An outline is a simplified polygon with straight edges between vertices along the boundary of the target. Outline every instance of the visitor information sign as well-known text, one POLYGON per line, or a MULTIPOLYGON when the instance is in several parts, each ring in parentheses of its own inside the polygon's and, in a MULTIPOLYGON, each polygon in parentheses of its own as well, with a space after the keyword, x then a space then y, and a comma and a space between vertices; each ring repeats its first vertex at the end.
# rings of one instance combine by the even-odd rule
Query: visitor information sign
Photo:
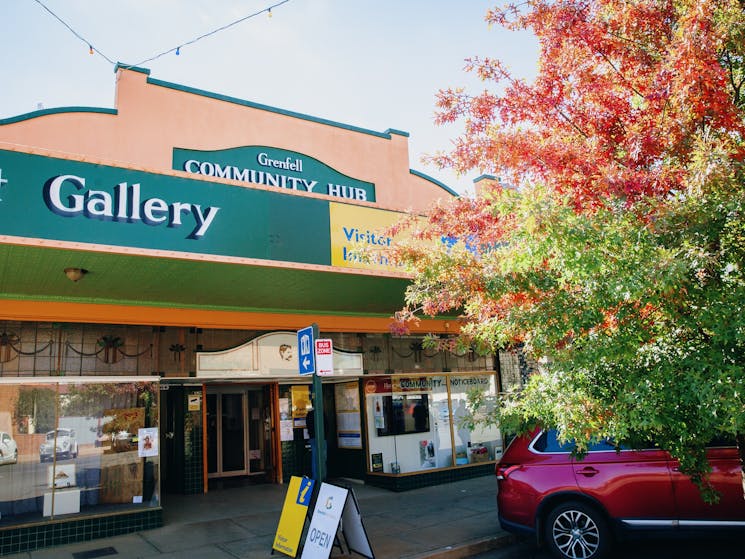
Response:
POLYGON ((298 548, 313 490, 314 480, 304 477, 292 476, 284 503, 273 545, 273 549, 291 557, 296 557, 298 548))

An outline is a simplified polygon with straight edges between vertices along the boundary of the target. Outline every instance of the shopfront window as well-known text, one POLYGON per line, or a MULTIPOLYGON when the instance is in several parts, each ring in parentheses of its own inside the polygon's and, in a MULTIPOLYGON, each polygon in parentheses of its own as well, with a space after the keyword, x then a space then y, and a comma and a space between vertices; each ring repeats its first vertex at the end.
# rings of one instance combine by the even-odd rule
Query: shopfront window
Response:
POLYGON ((157 379, 87 378, 83 381, 45 379, 31 383, 0 379, 0 475, 3 479, 0 489, 0 527, 56 519, 64 517, 155 506, 159 506, 159 432, 158 409, 159 386, 157 379))
POLYGON ((466 419, 472 415, 483 416, 493 410, 496 400, 496 389, 495 378, 493 374, 466 374, 462 375, 451 375, 449 379, 450 385, 450 395, 453 417, 453 432, 456 455, 456 465, 462 465, 488 461, 497 459, 502 450, 501 435, 499 429, 495 426, 486 427, 478 423, 472 431, 466 423, 466 419), (475 391, 481 392, 486 394, 482 408, 475 410, 469 408, 469 393, 475 391))
POLYGON ((432 388, 433 414, 434 421, 432 437, 432 443, 436 451, 436 459, 434 467, 441 468, 453 466, 453 451, 451 431, 451 412, 449 404, 447 384, 447 376, 438 376, 433 378, 432 388))
POLYGON ((408 376, 404 375, 378 376, 367 379, 364 384, 368 419, 369 461, 370 472, 376 473, 406 473, 471 464, 494 459, 496 449, 501 446, 498 429, 484 428, 468 429, 461 420, 466 414, 468 390, 482 390, 487 392, 489 402, 497 393, 494 373, 478 374, 463 374, 408 376))

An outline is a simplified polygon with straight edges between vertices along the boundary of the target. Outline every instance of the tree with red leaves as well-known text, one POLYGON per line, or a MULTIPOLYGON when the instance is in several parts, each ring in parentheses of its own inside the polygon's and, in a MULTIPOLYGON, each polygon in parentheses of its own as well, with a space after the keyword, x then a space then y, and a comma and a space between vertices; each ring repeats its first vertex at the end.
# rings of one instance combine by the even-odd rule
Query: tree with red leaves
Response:
POLYGON ((499 176, 474 199, 462 198, 432 209, 426 219, 398 224, 411 235, 386 255, 413 273, 404 308, 397 316, 399 330, 420 315, 460 314, 464 341, 495 349, 520 345, 542 369, 519 391, 505 395, 492 418, 506 429, 525 430, 536 424, 558 428, 563 438, 576 440, 580 454, 591 441, 607 438, 628 444, 651 439, 672 453, 709 499, 717 499, 708 482, 704 445, 715 436, 730 435, 745 449, 745 64, 745 3, 741 0, 529 0, 486 14, 487 22, 534 33, 540 44, 538 77, 531 83, 516 78, 495 58, 473 58, 466 65, 492 87, 474 96, 456 88, 440 91, 438 123, 464 122, 465 130, 450 152, 431 157, 437 164, 463 172, 473 170, 499 176))

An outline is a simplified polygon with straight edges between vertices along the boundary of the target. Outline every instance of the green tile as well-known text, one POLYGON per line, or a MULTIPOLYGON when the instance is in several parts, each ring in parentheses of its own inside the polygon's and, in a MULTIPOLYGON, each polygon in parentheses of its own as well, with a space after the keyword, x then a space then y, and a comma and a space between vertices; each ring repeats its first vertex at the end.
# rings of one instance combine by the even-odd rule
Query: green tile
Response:
POLYGON ((163 526, 162 509, 158 508, 117 515, 109 517, 100 517, 62 521, 56 521, 38 526, 17 527, 0 530, 0 555, 13 554, 27 552, 46 547, 66 544, 89 540, 102 537, 108 537, 163 526))

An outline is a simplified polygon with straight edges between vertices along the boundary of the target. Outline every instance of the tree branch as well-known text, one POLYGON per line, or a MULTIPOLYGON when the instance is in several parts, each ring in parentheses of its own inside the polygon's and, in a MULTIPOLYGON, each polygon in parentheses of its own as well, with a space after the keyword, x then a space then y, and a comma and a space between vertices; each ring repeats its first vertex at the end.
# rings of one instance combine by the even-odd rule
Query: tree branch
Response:
POLYGON ((745 77, 741 78, 738 85, 735 79, 735 65, 731 58, 729 50, 725 50, 722 55, 724 61, 728 70, 730 82, 733 90, 733 103, 737 106, 739 106, 741 102, 741 98, 740 94, 742 86, 745 81, 745 77))

